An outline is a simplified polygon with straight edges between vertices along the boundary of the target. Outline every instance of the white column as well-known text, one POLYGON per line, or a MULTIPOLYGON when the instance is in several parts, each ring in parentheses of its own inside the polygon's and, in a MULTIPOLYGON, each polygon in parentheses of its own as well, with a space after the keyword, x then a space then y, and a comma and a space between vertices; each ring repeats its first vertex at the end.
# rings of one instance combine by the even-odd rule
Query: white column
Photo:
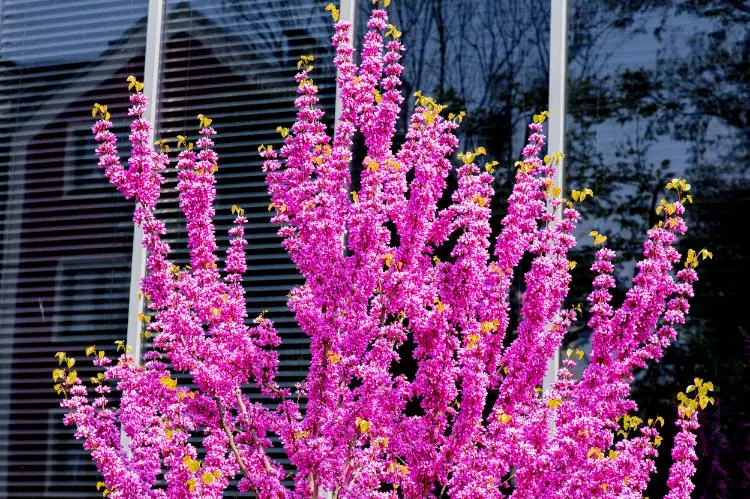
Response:
MULTIPOLYGON (((551 0, 550 11, 549 101, 548 108, 550 115, 548 122, 548 150, 550 154, 557 152, 564 152, 565 113, 567 54, 567 14, 568 4, 567 0, 551 0)), ((543 381, 543 390, 549 390, 555 380, 560 360, 559 350, 552 358, 548 359, 547 371, 543 381)), ((554 184, 564 189, 564 159, 558 163, 554 178, 554 184)), ((556 214, 561 218, 561 209, 556 214)))
MULTIPOLYGON (((154 125, 154 131, 157 124, 160 60, 162 45, 162 31, 164 19, 164 0, 149 0, 146 37, 146 46, 144 66, 143 91, 151 100, 144 117, 154 125)), ((138 316, 144 309, 143 297, 138 298, 141 280, 146 272, 146 252, 142 245, 143 230, 138 226, 134 224, 133 244, 131 264, 131 278, 129 296, 127 333, 126 339, 128 345, 132 347, 132 354, 138 364, 142 359, 142 340, 140 334, 143 326, 138 316)), ((129 440, 122 431, 121 438, 124 447, 128 448, 129 440)), ((153 131, 148 142, 154 143, 153 131)))
MULTIPOLYGON (((144 71, 144 87, 143 91, 151 100, 144 117, 156 126, 157 118, 159 82, 160 58, 162 46, 162 32, 164 12, 164 0, 149 0, 144 71)), ((135 224, 134 229, 129 300, 129 309, 127 332, 127 344, 131 346, 133 355, 138 363, 142 357, 142 343, 140 335, 142 325, 138 318, 138 314, 144 311, 143 298, 138 298, 137 293, 140 288, 141 280, 146 271, 146 252, 142 246, 143 230, 135 224)), ((153 131, 149 142, 154 142, 153 131)))
MULTIPOLYGON (((340 5, 340 20, 352 22, 352 29, 350 33, 350 40, 353 44, 355 35, 356 9, 355 0, 341 0, 340 5)), ((342 105, 340 97, 340 90, 337 85, 336 91, 335 112, 335 123, 337 124, 342 111, 342 105)))

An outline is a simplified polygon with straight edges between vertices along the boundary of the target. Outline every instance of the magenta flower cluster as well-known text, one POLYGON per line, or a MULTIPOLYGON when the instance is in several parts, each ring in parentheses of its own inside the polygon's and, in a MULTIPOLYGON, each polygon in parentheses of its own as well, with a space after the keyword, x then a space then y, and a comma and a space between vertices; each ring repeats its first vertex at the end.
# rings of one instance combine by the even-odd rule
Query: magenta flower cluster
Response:
MULTIPOLYGON (((131 78, 131 158, 122 166, 106 106, 94 107, 98 161, 110 182, 135 203, 134 221, 143 228, 148 273, 140 288, 151 312, 139 316, 154 348, 138 360, 121 341, 114 361, 92 345, 86 352, 104 372, 85 383, 72 368, 76 361, 61 352, 54 377, 68 413, 64 422, 75 427, 103 477, 97 487, 109 498, 219 498, 235 479, 239 490, 261 498, 439 498, 641 497, 653 473, 663 419, 656 415, 643 422, 628 391, 635 371, 660 358, 687 314, 699 259, 710 252, 689 253, 683 270, 672 271, 682 258, 673 245, 686 230, 683 215, 690 185, 677 179, 667 186, 678 199, 660 204, 661 222, 649 231, 634 283, 619 308, 611 305, 615 253, 604 246, 607 237, 592 231, 596 252, 588 325, 594 330, 588 364, 579 380, 572 372, 584 352, 568 351, 551 391, 540 390, 548 361, 560 348, 565 332, 583 311, 565 304, 575 263, 568 259, 579 214, 574 205, 593 193, 585 188, 566 200, 552 179, 561 154, 544 157, 546 112, 533 118, 499 236, 492 237, 490 223, 494 162, 483 161, 484 148, 456 154, 462 166, 455 169, 450 159, 460 145, 455 133, 465 114, 447 114, 441 105, 420 94, 402 146, 394 151, 394 133, 404 98, 400 90, 402 45, 384 10, 374 10, 363 42, 360 65, 355 65, 351 23, 337 21, 333 38, 341 111, 333 138, 326 131, 308 56, 299 63, 297 119, 290 129, 278 127, 285 141, 281 150, 260 146, 279 235, 306 282, 290 291, 288 304, 310 341, 310 371, 294 392, 276 384, 280 339, 270 319, 261 315, 248 325, 242 282, 245 264, 244 211, 237 207, 222 272, 213 222, 218 160, 210 118, 200 115, 200 138, 193 144, 179 136, 178 177, 179 204, 186 218, 190 264, 183 269, 171 264, 164 223, 153 214, 169 162, 166 141, 150 144, 151 124, 142 117, 149 100, 131 78), (532 262, 525 273, 519 323, 509 343, 511 284, 524 256, 532 262), (352 143, 356 132, 363 134, 367 155, 361 167, 361 188, 351 191, 352 143), (294 487, 285 487, 285 471, 267 452, 280 445, 294 469, 294 487), (459 180, 448 207, 437 208, 451 171, 459 180), (251 382, 275 403, 262 406, 242 393, 251 382), (393 374, 406 350, 417 363, 413 375, 393 374), (120 393, 118 408, 109 401, 113 387, 120 393), (435 253, 448 246, 450 256, 442 262, 435 253)), ((698 410, 709 404, 711 385, 698 380, 682 397, 669 481, 671 499, 690 497, 698 410)))

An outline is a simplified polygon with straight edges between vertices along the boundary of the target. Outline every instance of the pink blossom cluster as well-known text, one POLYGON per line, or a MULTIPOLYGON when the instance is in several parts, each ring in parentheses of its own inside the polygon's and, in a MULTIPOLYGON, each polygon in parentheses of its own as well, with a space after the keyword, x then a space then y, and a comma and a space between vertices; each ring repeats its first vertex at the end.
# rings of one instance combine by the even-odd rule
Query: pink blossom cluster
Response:
MULTIPOLYGON (((607 238, 595 232, 594 288, 589 297, 593 348, 580 380, 572 374, 584 352, 569 352, 550 392, 540 390, 549 359, 560 349, 566 331, 582 312, 565 304, 574 263, 568 259, 579 214, 574 202, 564 198, 552 181, 559 156, 544 156, 543 112, 531 123, 500 234, 493 238, 490 223, 494 163, 483 162, 484 149, 459 153, 459 169, 450 161, 460 144, 455 134, 463 115, 446 115, 444 107, 420 94, 402 146, 394 150, 396 123, 404 100, 400 90, 402 45, 384 10, 373 10, 362 46, 361 63, 355 65, 350 22, 337 22, 333 39, 341 112, 333 137, 328 136, 307 57, 299 65, 296 121, 284 135, 283 148, 260 147, 279 236, 305 281, 290 292, 288 304, 310 341, 310 372, 294 393, 277 386, 279 335, 263 314, 248 325, 242 280, 245 270, 244 210, 237 208, 222 273, 213 223, 217 164, 211 120, 201 115, 196 149, 181 136, 177 166, 179 205, 186 218, 190 266, 180 269, 171 263, 164 225, 154 214, 170 152, 163 141, 150 145, 151 124, 141 117, 149 101, 138 89, 131 97, 131 158, 123 168, 105 107, 94 127, 100 164, 112 184, 137 203, 133 220, 143 228, 148 272, 140 288, 151 312, 140 316, 154 347, 140 361, 120 342, 116 361, 94 347, 86 351, 105 372, 91 381, 96 397, 72 369, 75 361, 60 352, 61 369, 54 371, 68 425, 75 425, 103 477, 99 485, 112 498, 219 498, 235 478, 239 489, 261 498, 318 498, 326 492, 337 498, 436 498, 641 497, 652 475, 660 441, 656 414, 646 423, 634 414, 638 409, 628 392, 636 370, 659 360, 688 311, 698 258, 693 252, 680 272, 672 271, 682 258, 673 245, 686 230, 683 215, 689 187, 683 180, 669 183, 678 200, 660 205, 663 220, 648 232, 637 275, 621 306, 611 305, 615 253, 603 245, 607 238), (511 285, 524 257, 529 256, 517 329, 509 342, 511 285), (352 144, 356 132, 363 134, 366 153, 358 191, 351 190, 352 144), (267 454, 275 444, 282 447, 295 469, 293 489, 284 486, 284 469, 267 454), (409 375, 394 373, 407 344, 411 344, 417 372, 409 375), (242 390, 252 382, 275 403, 268 405, 252 402, 242 390), (448 207, 437 207, 453 171, 459 182, 448 207), (110 388, 120 391, 119 408, 110 405, 110 388), (442 247, 451 255, 442 262, 436 255, 442 247)), ((708 389, 703 386, 698 403, 684 398, 669 479, 670 499, 690 497, 698 405, 704 408, 708 389)))

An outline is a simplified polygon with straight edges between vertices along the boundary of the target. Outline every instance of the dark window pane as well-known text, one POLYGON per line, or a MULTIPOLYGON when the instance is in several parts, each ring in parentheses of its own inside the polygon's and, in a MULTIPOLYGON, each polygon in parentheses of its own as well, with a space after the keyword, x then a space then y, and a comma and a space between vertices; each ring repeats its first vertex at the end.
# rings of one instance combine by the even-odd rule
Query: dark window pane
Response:
MULTIPOLYGON (((522 1, 516 0, 403 0, 392 3, 388 9, 389 21, 402 31, 402 40, 406 49, 402 63, 405 67, 402 77, 404 94, 409 113, 402 113, 400 124, 402 135, 414 106, 413 93, 419 90, 448 107, 445 113, 466 110, 467 117, 458 131, 463 151, 482 145, 487 149, 488 156, 509 168, 498 168, 497 179, 498 186, 507 186, 514 175, 513 162, 518 159, 526 137, 526 124, 531 121, 531 115, 547 108, 548 98, 549 38, 549 0, 522 1)), ((356 2, 359 7, 357 21, 358 41, 365 31, 372 2, 356 2)))
MULTIPOLYGON (((750 274, 750 242, 747 229, 750 189, 748 154, 748 42, 747 24, 750 19, 745 3, 674 0, 655 2, 593 2, 570 0, 569 53, 566 180, 569 188, 591 187, 596 195, 594 202, 584 204, 585 220, 579 234, 577 284, 573 299, 583 302, 590 287, 592 248, 586 235, 593 228, 609 236, 609 246, 618 251, 617 273, 621 293, 631 280, 647 229, 657 223, 656 205, 666 194, 662 186, 674 177, 688 178, 695 204, 688 206, 689 233, 680 244, 680 250, 708 248, 715 258, 702 264, 690 315, 676 345, 670 347, 661 363, 639 374, 633 389, 643 415, 667 417, 665 442, 671 442, 678 394, 697 376, 713 381, 717 388, 717 404, 703 415, 698 447, 699 462, 694 497, 748 497, 750 463, 747 409, 750 405, 747 377, 750 319, 746 282, 750 274)), ((663 496, 671 448, 662 446, 658 463, 661 477, 653 481, 646 495, 663 496)), ((582 323, 570 341, 573 346, 587 345, 590 332, 582 323)))
POLYGON ((51 371, 56 365, 54 352, 63 350, 79 358, 79 375, 89 377, 94 369, 82 359, 86 347, 94 343, 113 353, 115 340, 125 338, 132 245, 132 204, 117 193, 98 169, 93 150, 91 107, 95 101, 109 106, 121 137, 127 137, 125 78, 132 73, 142 80, 145 39, 147 0, 0 0, 2 31, 0 42, 0 108, 3 112, 0 139, 0 497, 100 497, 95 488, 98 474, 81 442, 74 439, 72 429, 63 426, 59 398, 52 389, 51 371))

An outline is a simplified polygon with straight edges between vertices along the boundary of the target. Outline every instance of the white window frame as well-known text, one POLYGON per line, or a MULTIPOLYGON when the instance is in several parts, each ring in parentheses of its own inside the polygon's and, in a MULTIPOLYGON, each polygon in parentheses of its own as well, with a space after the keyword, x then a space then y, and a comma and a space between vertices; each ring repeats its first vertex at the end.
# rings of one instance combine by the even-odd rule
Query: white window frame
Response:
MULTIPOLYGON (((548 108, 550 115, 548 122, 548 150, 552 153, 565 151, 566 81, 567 59, 567 24, 568 0, 551 0, 550 11, 550 39, 549 76, 549 95, 548 108)), ((547 392, 555 381, 560 362, 560 351, 558 350, 548 361, 547 370, 543 382, 543 390, 547 392)), ((565 160, 561 159, 557 165, 553 181, 555 185, 564 189, 564 168, 565 160)), ((558 221, 562 216, 562 212, 558 209, 557 213, 558 221)))
MULTIPOLYGON (((153 143, 157 122, 158 114, 160 63, 163 39, 162 34, 164 22, 164 6, 165 0, 149 0, 146 37, 146 45, 144 67, 144 93, 150 97, 150 103, 143 117, 153 124, 152 131, 149 137, 149 143, 153 143)), ((132 354, 136 363, 140 363, 142 359, 142 343, 141 332, 143 325, 138 316, 144 311, 144 298, 139 293, 141 282, 146 273, 146 264, 147 254, 142 245, 143 231, 141 227, 134 224, 131 266, 126 344, 132 347, 132 354)), ((121 429, 121 441, 124 447, 129 450, 129 439, 121 429)))

